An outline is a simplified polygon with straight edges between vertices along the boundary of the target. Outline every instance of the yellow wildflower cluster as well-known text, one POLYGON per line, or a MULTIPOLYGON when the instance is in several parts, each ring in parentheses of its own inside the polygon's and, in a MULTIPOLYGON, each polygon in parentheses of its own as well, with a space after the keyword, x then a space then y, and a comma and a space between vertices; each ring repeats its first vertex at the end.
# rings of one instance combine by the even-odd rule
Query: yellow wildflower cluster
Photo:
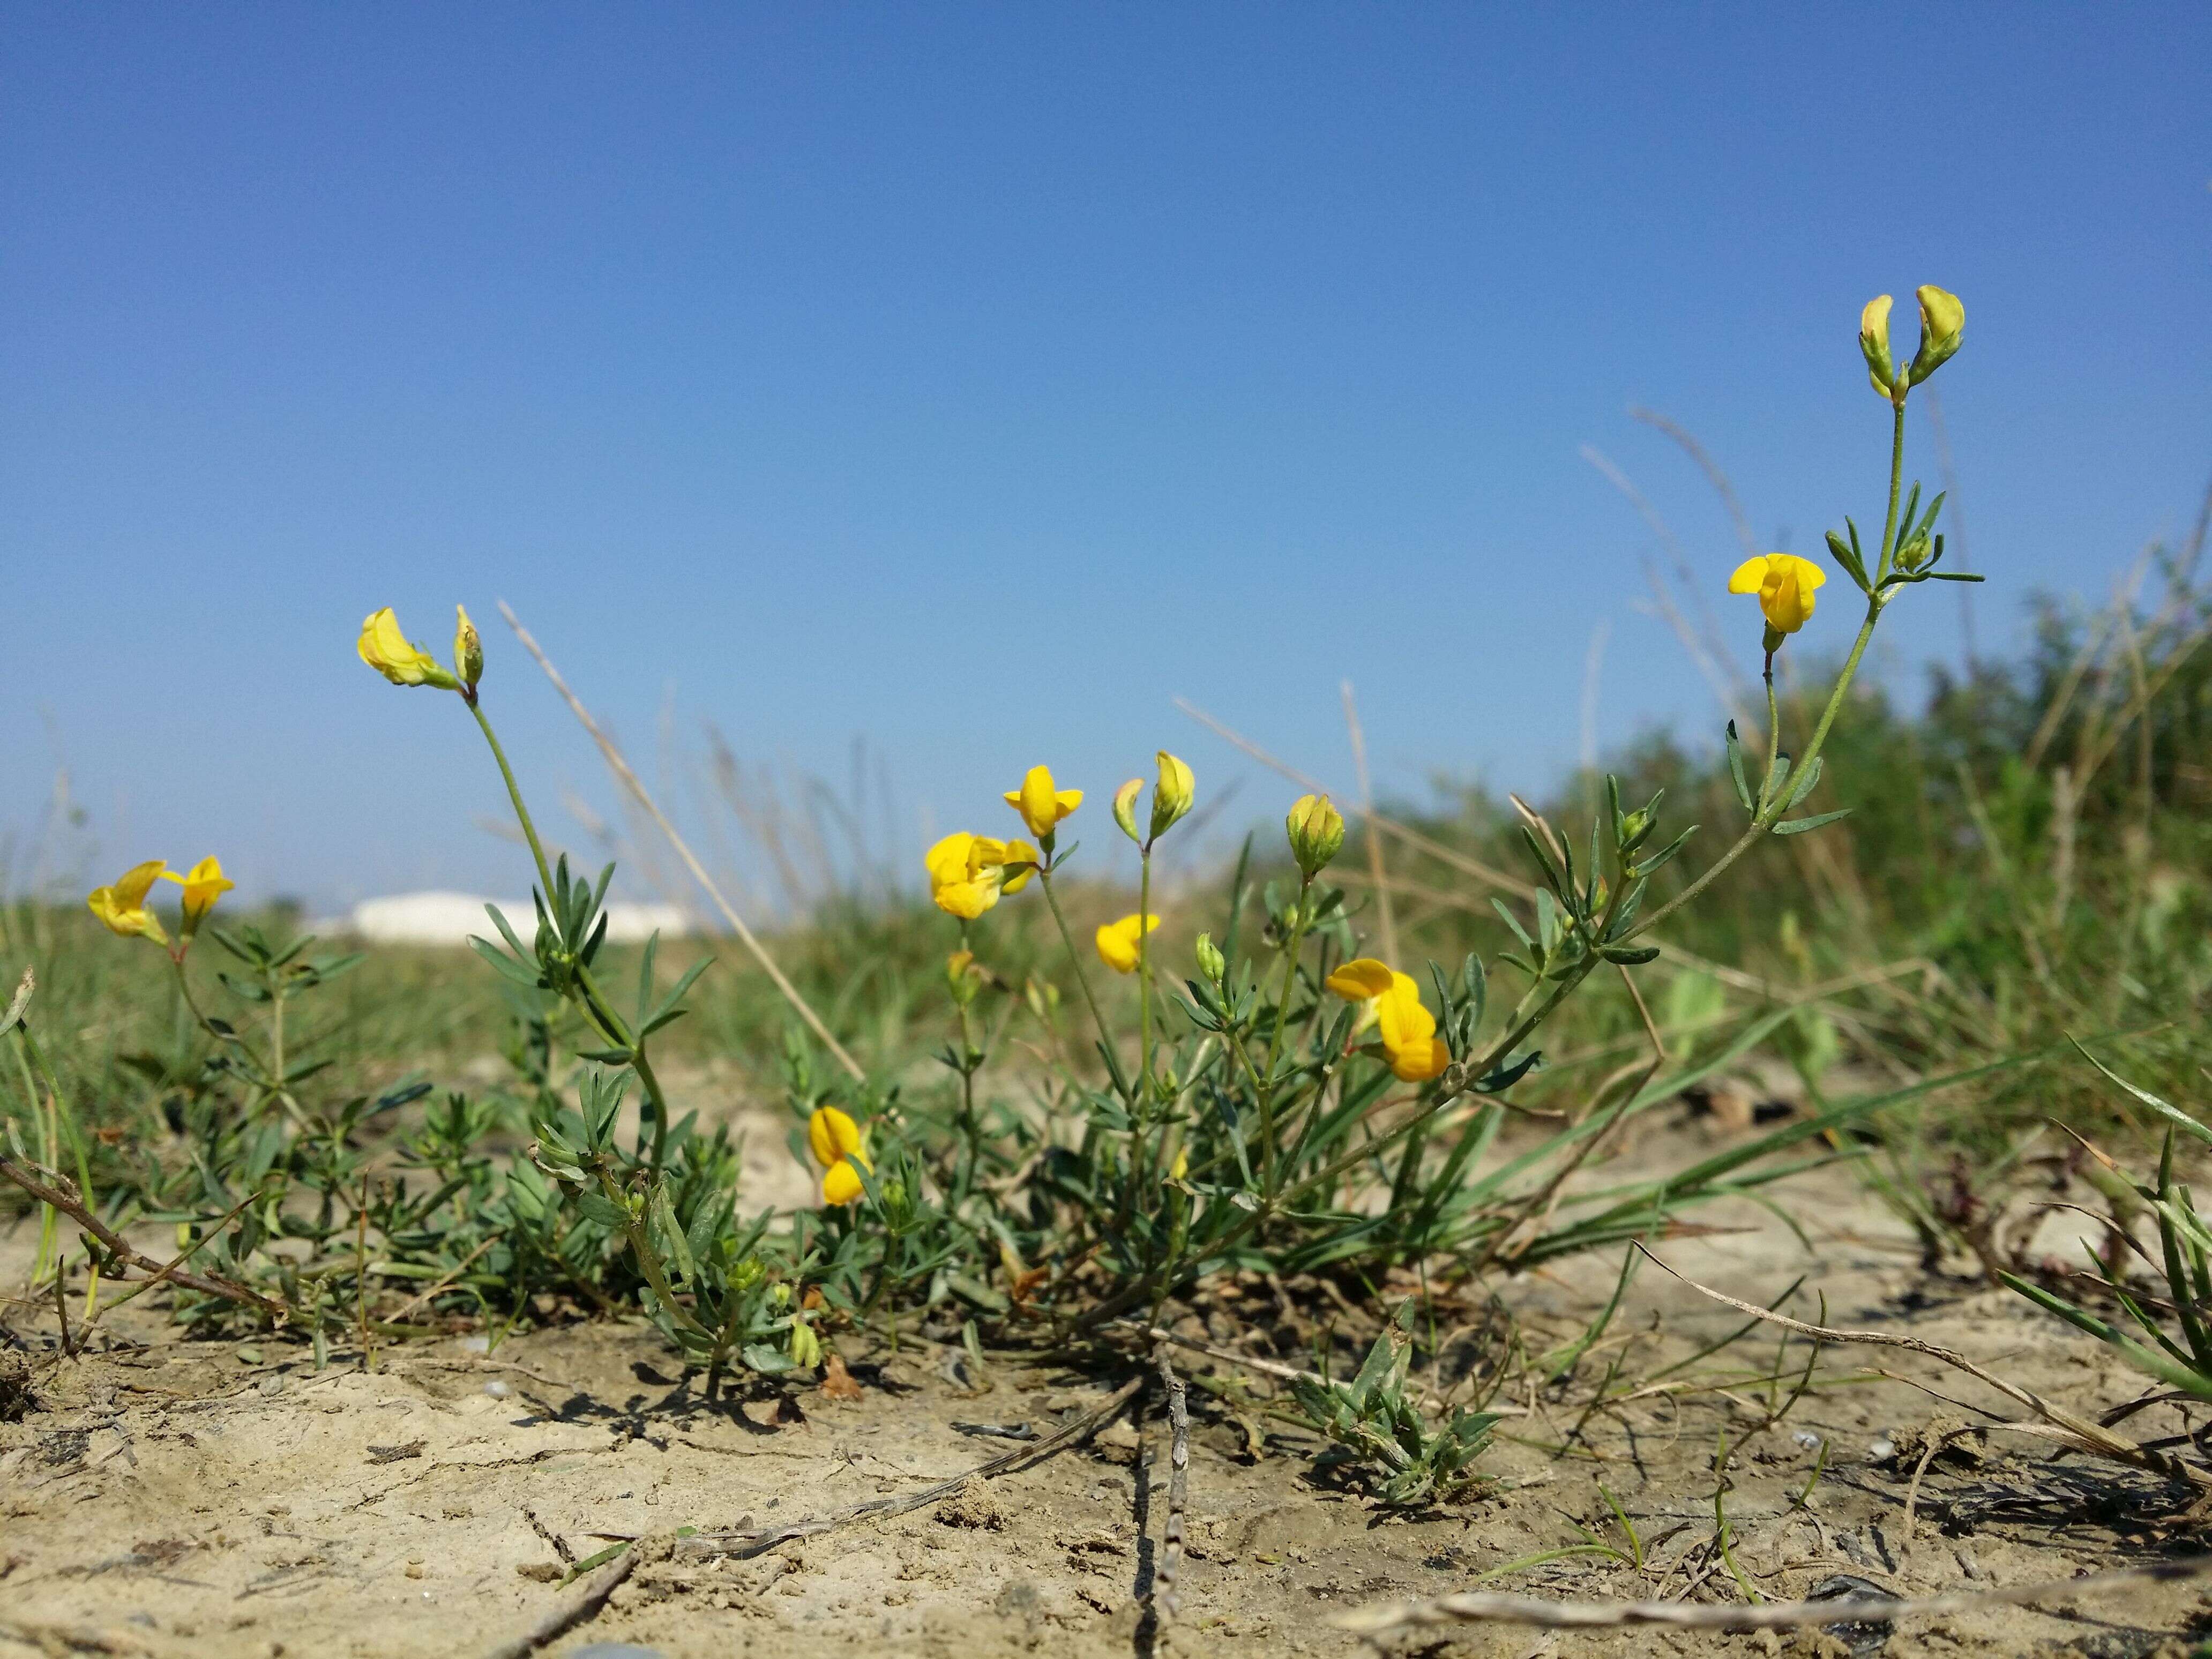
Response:
POLYGON ((874 1167, 866 1152, 862 1132, 852 1116, 839 1108, 823 1105, 811 1115, 808 1128, 809 1144, 815 1158, 825 1170, 821 1185, 822 1201, 826 1205, 842 1205, 853 1202, 864 1194, 860 1170, 872 1172, 874 1167))
POLYGON ((1357 1031, 1375 1028, 1394 1074, 1407 1082, 1424 1081, 1439 1075, 1449 1063, 1449 1052, 1436 1034, 1436 1020, 1421 1002, 1418 986, 1412 977, 1376 959, 1362 957, 1345 963, 1323 981, 1327 988, 1346 1000, 1362 1006, 1357 1031))
POLYGON ((445 667, 428 651, 407 639, 392 607, 386 606, 370 614, 362 623, 356 647, 361 659, 397 686, 428 686, 457 691, 473 704, 476 689, 483 672, 482 638, 464 607, 458 605, 452 670, 445 667))
POLYGON ((112 884, 98 888, 88 896, 88 907, 111 931, 122 937, 143 937, 166 947, 171 941, 147 902, 156 880, 167 879, 184 889, 180 927, 181 939, 188 944, 222 895, 235 886, 224 875, 218 860, 210 854, 181 874, 170 870, 164 860, 150 860, 134 866, 112 884))

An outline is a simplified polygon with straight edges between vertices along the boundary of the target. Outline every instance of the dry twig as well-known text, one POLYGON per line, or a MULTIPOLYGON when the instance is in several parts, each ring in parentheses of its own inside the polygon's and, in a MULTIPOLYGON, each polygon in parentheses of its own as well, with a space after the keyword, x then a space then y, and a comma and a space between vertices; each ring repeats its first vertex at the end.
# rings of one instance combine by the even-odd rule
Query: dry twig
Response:
POLYGON ((1996 1590, 1948 1595, 1918 1600, 1864 1596, 1749 1605, 1707 1605, 1677 1601, 1562 1602, 1501 1593, 1461 1593, 1425 1601, 1370 1606, 1340 1614, 1334 1623, 1370 1640, 1408 1629, 1475 1623, 1510 1624, 1550 1629, 1595 1629, 1648 1625, 1712 1631, 1747 1632, 1942 1616, 1987 1607, 2022 1605, 2128 1586, 2212 1576, 2212 1554, 1996 1590))
POLYGON ((1703 1295, 1781 1328, 1826 1340, 1901 1348, 1927 1355, 1971 1376, 2034 1413, 2040 1423, 1996 1423, 1994 1427, 2056 1439, 2079 1450, 2194 1486, 2201 1491, 2212 1491, 2212 1472, 2191 1465, 2153 1447, 2135 1443, 1984 1369, 1955 1352, 1921 1340, 1892 1333, 1828 1328, 1796 1320, 1727 1295, 1680 1274, 1639 1243, 1634 1247, 1666 1272, 1703 1295))
POLYGON ((147 1274, 150 1281, 172 1283, 205 1294, 254 1306, 282 1324, 289 1315, 283 1304, 248 1287, 221 1277, 185 1271, 179 1264, 183 1257, 165 1264, 143 1254, 103 1222, 84 1204, 73 1182, 56 1173, 50 1182, 5 1154, 0 1152, 0 1173, 39 1201, 68 1216, 118 1259, 147 1274))

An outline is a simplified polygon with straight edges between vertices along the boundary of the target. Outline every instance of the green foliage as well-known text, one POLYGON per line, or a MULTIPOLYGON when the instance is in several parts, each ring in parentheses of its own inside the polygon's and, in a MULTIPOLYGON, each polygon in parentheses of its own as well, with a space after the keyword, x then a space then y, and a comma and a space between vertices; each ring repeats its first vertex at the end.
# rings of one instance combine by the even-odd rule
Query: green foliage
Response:
POLYGON ((1425 1421, 1408 1389, 1415 1306, 1406 1303, 1373 1344, 1353 1379, 1348 1383, 1328 1378, 1299 1377, 1291 1385, 1293 1400, 1316 1429, 1333 1440, 1352 1459, 1383 1473, 1376 1494, 1382 1503, 1397 1505, 1451 1501, 1482 1484, 1472 1466, 1486 1445, 1498 1414, 1459 1410, 1434 1429, 1425 1421))

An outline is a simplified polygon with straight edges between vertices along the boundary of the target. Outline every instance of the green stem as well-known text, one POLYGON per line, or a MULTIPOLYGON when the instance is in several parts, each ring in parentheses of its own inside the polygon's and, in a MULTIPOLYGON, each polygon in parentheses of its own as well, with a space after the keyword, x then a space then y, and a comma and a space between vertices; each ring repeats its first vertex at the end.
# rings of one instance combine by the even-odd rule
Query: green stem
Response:
POLYGON ((1302 874, 1296 915, 1285 954, 1283 975, 1276 999, 1275 1020, 1268 1048, 1267 1066, 1257 1090, 1263 1145, 1263 1205, 1273 1202, 1279 1178, 1279 1155, 1273 1114, 1274 1084, 1285 1028, 1288 1020, 1288 998, 1295 981, 1296 968, 1305 933, 1312 875, 1302 874))
POLYGON ((1038 870, 1038 879, 1069 957, 1077 981, 1091 1015, 1102 1044, 1110 1047, 1112 1039, 1054 890, 1049 872, 1041 864, 1038 870))
POLYGON ((543 893, 549 906, 552 900, 554 888, 550 866, 534 825, 501 744, 479 703, 472 698, 465 701, 484 736, 498 765, 520 826, 534 857, 543 893))
POLYGON ((1152 1010, 1150 992, 1149 936, 1150 843, 1140 847, 1140 885, 1138 929, 1138 973, 1140 1007, 1139 1088, 1140 1112, 1149 1112, 1154 1100, 1152 1085, 1152 1010))
POLYGON ((1773 672, 1773 653, 1766 653, 1764 672, 1764 678, 1769 722, 1769 750, 1765 777, 1761 786, 1762 810, 1769 802, 1768 798, 1775 787, 1775 773, 1779 754, 1779 720, 1773 672))
MULTIPOLYGON (((1780 815, 1785 796, 1762 803, 1760 811, 1738 840, 1681 893, 1644 917, 1623 936, 1622 943, 1645 933, 1699 895, 1768 832, 1780 815)), ((1877 622, 1884 602, 1879 599, 1870 599, 1867 615, 1807 749, 1796 769, 1801 776, 1820 753, 1859 665, 1877 622)))
POLYGON ((610 1043, 627 1050, 654 1116, 650 1166, 657 1172, 663 1165, 671 1115, 668 1100, 647 1054, 643 1042, 635 1038, 585 964, 576 963, 576 979, 586 994, 577 1000, 586 1014, 610 1043))
POLYGON ((1905 426, 1905 404, 1899 400, 1894 404, 1891 469, 1887 507, 1875 584, 1877 590, 1889 573, 1892 562, 1900 493, 1905 426))
POLYGON ((604 1169, 599 1172, 604 1196, 623 1212, 626 1238, 642 1273, 671 1318, 713 1344, 716 1335, 678 1302, 661 1264, 647 1236, 641 1218, 632 1213, 623 1194, 604 1169))
MULTIPOLYGON (((1901 488, 1905 420, 1905 404, 1893 403, 1893 437, 1887 504, 1877 570, 1866 617, 1806 750, 1796 768, 1801 777, 1819 755, 1856 673, 1886 601, 1881 586, 1892 566, 1901 488)), ((1626 936, 1631 939, 1647 932, 1696 896, 1767 833, 1782 810, 1781 801, 1761 799, 1760 810, 1741 836, 1708 869, 1672 900, 1644 916, 1626 936)), ((1779 730, 1771 714, 1773 706, 1770 655, 1769 666, 1770 732, 1779 730)), ((1770 782, 1775 739, 1771 735, 1770 782)))

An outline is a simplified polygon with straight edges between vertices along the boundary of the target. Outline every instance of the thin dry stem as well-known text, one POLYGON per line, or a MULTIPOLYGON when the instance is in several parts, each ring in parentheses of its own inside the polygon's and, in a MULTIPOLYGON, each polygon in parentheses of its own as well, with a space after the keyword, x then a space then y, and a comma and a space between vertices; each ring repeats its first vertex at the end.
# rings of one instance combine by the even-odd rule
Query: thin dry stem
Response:
POLYGON ((2036 1394, 1993 1373, 1954 1351, 1920 1340, 1891 1333, 1829 1328, 1796 1320, 1704 1285, 1675 1270, 1639 1243, 1634 1247, 1670 1275, 1705 1296, 1784 1328, 1826 1340, 1900 1348, 1924 1354, 1972 1376, 2033 1413, 2056 1437, 2082 1451, 2186 1483, 2203 1490, 2212 1490, 2212 1473, 2114 1434, 2102 1425, 2046 1401, 2036 1394))
POLYGON ((1372 787, 1362 726, 1358 716, 1352 683, 1347 678, 1341 683, 1340 692, 1358 787, 1365 854, 1376 890, 1381 939, 1384 959, 1394 965, 1399 961, 1395 925, 1384 864, 1384 857, 1375 812, 1372 787))
POLYGON ((2008 1589, 1911 1600, 1863 1596, 1749 1605, 1704 1605, 1677 1601, 1553 1601, 1510 1594, 1463 1593, 1419 1601, 1382 1605, 1351 1610, 1334 1622, 1370 1640, 1408 1629, 1477 1623, 1508 1624, 1548 1629, 1602 1629, 1647 1625, 1698 1630, 1751 1632, 1845 1624, 1887 1623, 1904 1619, 1938 1617, 1994 1607, 2026 1605, 2132 1585, 2176 1582, 2212 1576, 2212 1554, 2008 1589))
POLYGON ((624 758, 618 748, 598 725, 506 602, 498 603, 501 615, 599 749, 611 769, 647 812, 754 959, 819 1041, 855 1081, 864 1080, 864 1072, 765 951, 757 936, 729 902, 624 758))

